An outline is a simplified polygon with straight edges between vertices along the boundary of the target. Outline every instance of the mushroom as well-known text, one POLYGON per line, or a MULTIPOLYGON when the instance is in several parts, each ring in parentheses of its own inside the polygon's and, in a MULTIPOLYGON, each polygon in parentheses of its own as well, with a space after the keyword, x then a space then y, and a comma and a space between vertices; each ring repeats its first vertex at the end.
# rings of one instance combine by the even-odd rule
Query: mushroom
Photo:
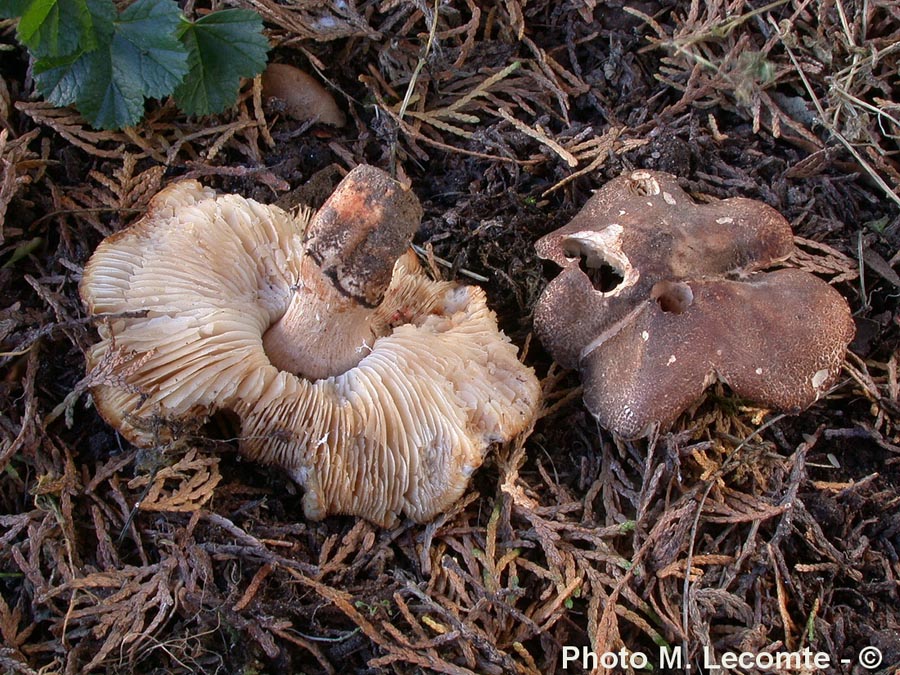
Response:
POLYGON ((310 75, 292 65, 280 63, 271 63, 266 68, 262 76, 262 94, 267 99, 278 99, 284 103, 284 113, 299 121, 307 121, 312 120, 336 127, 344 127, 346 118, 329 91, 310 75))
POLYGON ((101 340, 87 354, 94 400, 101 415, 133 443, 146 447, 194 430, 218 410, 233 411, 241 421, 240 451, 251 459, 280 465, 305 488, 304 511, 313 520, 335 513, 358 515, 387 527, 403 512, 418 522, 428 520, 458 499, 491 443, 504 442, 531 428, 541 392, 533 371, 519 362, 515 346, 502 334, 480 288, 429 279, 408 247, 423 212, 414 196, 378 169, 362 165, 351 171, 315 216, 303 211, 296 215, 234 195, 220 195, 192 180, 175 183, 155 196, 141 221, 102 242, 86 266, 80 290, 89 313, 97 317, 101 340))
POLYGON ((601 425, 626 439, 639 438, 670 424, 716 380, 726 383, 739 396, 785 411, 800 411, 814 402, 835 383, 855 327, 847 303, 835 289, 811 274, 793 269, 766 270, 787 258, 794 248, 789 223, 771 207, 753 200, 736 198, 698 205, 680 188, 675 177, 661 172, 637 171, 610 181, 592 197, 571 222, 536 242, 538 255, 561 266, 563 271, 546 287, 535 308, 535 331, 559 364, 581 371, 585 404, 601 425))

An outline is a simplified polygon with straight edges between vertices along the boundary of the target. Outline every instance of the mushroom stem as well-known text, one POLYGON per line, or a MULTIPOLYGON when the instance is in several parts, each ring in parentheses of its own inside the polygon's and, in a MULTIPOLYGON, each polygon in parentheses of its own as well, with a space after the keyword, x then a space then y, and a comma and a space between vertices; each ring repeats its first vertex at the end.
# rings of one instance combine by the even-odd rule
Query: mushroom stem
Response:
POLYGON ((376 338, 388 333, 388 327, 374 316, 390 283, 396 261, 408 248, 422 218, 422 209, 415 195, 375 167, 360 164, 346 176, 311 221, 305 233, 305 251, 294 295, 285 313, 263 336, 263 346, 272 363, 280 369, 315 380, 341 374, 357 365, 370 350, 376 338))
POLYGON ((305 236, 305 250, 338 290, 359 304, 372 308, 380 304, 390 283, 396 261, 409 247, 413 236, 419 227, 423 212, 416 196, 377 167, 361 165, 353 169, 341 182, 310 223, 305 236))
POLYGON ((263 334, 263 347, 272 364, 279 369, 313 380, 323 379, 341 374, 354 367, 369 353, 376 338, 386 334, 387 330, 383 323, 375 320, 375 311, 358 303, 340 292, 308 256, 301 263, 301 279, 294 291, 287 310, 281 318, 263 334))

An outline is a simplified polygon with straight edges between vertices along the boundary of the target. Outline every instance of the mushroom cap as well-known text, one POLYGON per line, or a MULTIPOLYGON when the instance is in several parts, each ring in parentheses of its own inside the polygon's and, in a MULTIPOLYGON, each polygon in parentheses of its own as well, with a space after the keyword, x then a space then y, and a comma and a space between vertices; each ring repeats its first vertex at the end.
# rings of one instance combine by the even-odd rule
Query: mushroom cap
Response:
POLYGON ((230 406, 237 395, 251 396, 263 386, 256 374, 268 361, 259 336, 284 311, 290 299, 285 292, 300 272, 302 231, 289 213, 232 195, 219 195, 191 179, 170 185, 153 198, 143 219, 101 242, 85 268, 80 287, 81 297, 90 315, 112 315, 97 324, 101 339, 87 354, 88 370, 110 381, 91 390, 99 413, 131 442, 143 447, 170 438, 171 426, 159 423, 167 420, 184 422, 197 418, 199 424, 217 409, 230 406), (127 313, 141 313, 135 317, 122 317, 127 313))
POLYGON ((744 198, 733 198, 709 204, 697 204, 680 188, 675 177, 661 172, 639 171, 613 179, 596 192, 569 224, 543 237, 535 244, 538 255, 563 267, 562 272, 548 285, 536 308, 535 326, 538 336, 560 364, 568 368, 578 368, 584 347, 634 309, 637 299, 648 298, 654 285, 661 280, 677 281, 757 271, 789 256, 794 247, 790 225, 777 211, 762 203, 744 198), (623 281, 608 291, 597 291, 588 275, 580 268, 582 257, 587 268, 611 267, 623 281), (585 307, 576 321, 567 308, 585 307), (576 306, 564 304, 578 297, 576 306))
POLYGON ((842 295, 807 272, 786 269, 753 275, 743 281, 719 280, 690 281, 693 302, 680 313, 667 312, 656 302, 643 302, 629 324, 585 355, 580 368, 591 375, 585 379, 584 401, 601 424, 627 439, 648 435, 655 424, 667 425, 700 397, 705 389, 716 380, 726 383, 736 395, 781 410, 797 412, 819 398, 838 377, 847 343, 852 339, 853 329, 842 295))
POLYGON ((487 308, 484 292, 477 287, 430 281, 426 282, 415 256, 409 252, 397 264, 394 280, 379 312, 415 311, 414 317, 375 342, 372 352, 349 371, 314 383, 273 368, 266 389, 252 407, 240 405, 236 410, 243 420, 243 452, 253 459, 273 461, 287 468, 306 489, 303 506, 308 517, 318 519, 330 513, 354 513, 387 525, 401 512, 421 522, 444 510, 462 494, 472 474, 480 465, 488 445, 507 440, 531 427, 541 392, 533 371, 518 362, 516 348, 497 330, 495 314, 487 308), (315 460, 298 462, 305 454, 314 454, 315 460))
POLYGON ((306 489, 304 508, 310 519, 337 513, 359 515, 386 526, 404 512, 416 520, 427 520, 458 498, 492 442, 508 440, 531 427, 541 392, 532 370, 518 362, 516 349, 500 331, 480 289, 430 280, 410 253, 400 256, 382 302, 375 310, 377 322, 392 327, 354 368, 335 376, 311 381, 272 366, 263 346, 262 336, 290 307, 307 257, 302 238, 310 213, 297 216, 235 195, 219 195, 192 180, 171 185, 154 198, 141 221, 102 242, 86 267, 79 291, 91 315, 111 315, 97 322, 101 340, 87 353, 88 367, 98 385, 91 389, 100 414, 134 444, 149 446, 200 425, 217 410, 232 410, 241 420, 241 452, 251 458, 285 467, 306 489))
POLYGON ((780 409, 798 411, 812 403, 835 382, 854 328, 846 300, 829 285, 810 274, 794 270, 761 272, 790 255, 794 244, 789 224, 774 209, 753 200, 737 198, 696 205, 671 176, 659 172, 637 171, 609 182, 599 190, 569 224, 537 241, 538 254, 559 264, 563 271, 548 284, 535 309, 535 331, 558 363, 581 371, 586 405, 602 425, 627 439, 647 435, 656 424, 668 425, 717 378, 729 384, 736 394, 780 409), (590 275, 606 267, 619 283, 595 284, 590 275))
POLYGON ((284 102, 284 111, 290 116, 299 121, 313 120, 325 124, 342 128, 346 123, 346 117, 329 91, 313 77, 304 71, 290 64, 270 63, 262 74, 262 93, 265 98, 275 98, 284 102))

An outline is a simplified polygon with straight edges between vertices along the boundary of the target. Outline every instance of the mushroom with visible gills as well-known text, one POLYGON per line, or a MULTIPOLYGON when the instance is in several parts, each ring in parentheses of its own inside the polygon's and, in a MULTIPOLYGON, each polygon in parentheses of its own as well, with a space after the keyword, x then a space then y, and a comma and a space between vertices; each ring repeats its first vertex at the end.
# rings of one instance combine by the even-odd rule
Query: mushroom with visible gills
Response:
POLYGON ((381 525, 390 525, 403 513, 421 522, 446 509, 461 495, 492 442, 504 442, 531 428, 541 391, 533 371, 519 362, 516 349, 501 332, 480 288, 429 279, 408 247, 423 212, 414 195, 377 169, 363 165, 351 171, 318 213, 296 215, 234 195, 221 195, 190 180, 173 184, 156 196, 141 221, 102 242, 86 266, 80 289, 87 310, 98 319, 101 340, 88 352, 88 369, 104 375, 92 392, 100 414, 134 444, 148 446, 200 425, 218 410, 230 410, 241 419, 241 453, 252 459, 283 466, 305 489, 304 510, 314 520, 335 513, 359 515, 381 525))
POLYGON ((537 254, 558 264, 563 270, 544 290, 535 310, 535 332, 560 365, 581 371, 586 405, 602 426, 625 438, 638 438, 672 422, 716 380, 724 381, 739 396, 789 412, 807 408, 835 383, 855 329, 846 300, 834 289, 813 275, 796 269, 765 270, 786 259, 794 248, 789 223, 771 207, 756 201, 736 197, 704 205, 694 203, 672 176, 661 172, 637 171, 609 182, 592 197, 570 223, 537 241, 537 254))

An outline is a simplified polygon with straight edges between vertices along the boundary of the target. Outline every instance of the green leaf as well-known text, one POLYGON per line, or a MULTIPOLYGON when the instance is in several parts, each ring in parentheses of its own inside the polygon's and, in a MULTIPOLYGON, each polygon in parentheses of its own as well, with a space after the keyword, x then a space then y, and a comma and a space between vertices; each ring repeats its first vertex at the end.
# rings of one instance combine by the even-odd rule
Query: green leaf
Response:
POLYGON ((144 96, 139 67, 132 61, 116 58, 117 52, 128 51, 127 46, 123 47, 121 37, 116 33, 110 46, 84 55, 75 65, 73 76, 83 83, 76 101, 77 108, 94 128, 113 129, 135 125, 144 115, 144 96))
POLYGON ((93 33, 91 16, 86 0, 33 0, 24 11, 18 25, 17 34, 19 41, 28 48, 35 57, 59 57, 73 54, 84 48, 90 48, 91 37, 93 33))
MULTIPOLYGON (((37 88, 47 101, 57 106, 65 106, 73 104, 81 97, 84 87, 90 84, 90 58, 86 55, 87 49, 74 54, 37 59, 34 66, 34 75, 37 88)), ((90 13, 93 33, 90 43, 108 45, 113 35, 116 10, 112 0, 88 0, 87 5, 90 13)))
POLYGON ((74 103, 88 122, 95 128, 113 129, 136 124, 143 116, 145 95, 141 79, 140 60, 134 58, 133 45, 115 33, 110 44, 74 58, 62 59, 47 59, 36 62, 34 70, 36 82, 40 91, 50 103, 61 106, 74 103), (118 58, 124 52, 129 58, 118 58))
POLYGON ((171 0, 138 0, 122 12, 119 18, 113 46, 113 59, 125 61, 140 79, 142 92, 148 97, 161 97, 169 95, 184 78, 188 71, 188 51, 175 35, 182 20, 182 14, 177 4, 171 0))
POLYGON ((6 19, 11 18, 18 18, 22 16, 30 5, 31 0, 0 0, 0 18, 6 19))
POLYGON ((73 104, 77 101, 84 86, 85 78, 88 74, 84 66, 85 54, 58 58, 48 58, 37 60, 34 65, 34 77, 37 88, 47 101, 56 106, 62 107, 73 104))
POLYGON ((884 217, 864 223, 864 226, 878 233, 883 233, 890 222, 890 216, 883 216, 884 217))
POLYGON ((34 75, 37 88, 49 102, 59 106, 74 104, 93 127, 116 128, 136 124, 142 117, 146 97, 162 98, 173 92, 184 111, 193 115, 220 111, 236 100, 241 77, 255 76, 265 66, 268 44, 262 33, 262 20, 255 11, 229 10, 212 13, 195 22, 187 22, 175 0, 138 0, 117 15, 113 0, 0 0, 0 15, 19 16, 19 38, 35 57, 34 75))
POLYGON ((87 41, 82 47, 85 51, 89 51, 109 42, 114 32, 114 24, 117 14, 117 10, 112 0, 87 0, 87 7, 90 14, 92 32, 87 41))
POLYGON ((262 32, 262 22, 258 13, 247 10, 231 9, 211 13, 195 22, 191 22, 186 25, 181 38, 189 53, 189 71, 183 82, 175 91, 175 99, 182 110, 189 114, 206 114, 220 112, 236 101, 241 77, 253 77, 265 67, 268 43, 262 32))
POLYGON ((136 124, 143 116, 145 98, 165 96, 172 92, 188 71, 187 51, 175 35, 182 18, 181 12, 172 0, 139 0, 119 15, 111 32, 97 49, 74 57, 40 60, 35 65, 35 79, 42 94, 54 105, 66 105, 74 103, 92 126, 102 128, 119 128, 136 124))

